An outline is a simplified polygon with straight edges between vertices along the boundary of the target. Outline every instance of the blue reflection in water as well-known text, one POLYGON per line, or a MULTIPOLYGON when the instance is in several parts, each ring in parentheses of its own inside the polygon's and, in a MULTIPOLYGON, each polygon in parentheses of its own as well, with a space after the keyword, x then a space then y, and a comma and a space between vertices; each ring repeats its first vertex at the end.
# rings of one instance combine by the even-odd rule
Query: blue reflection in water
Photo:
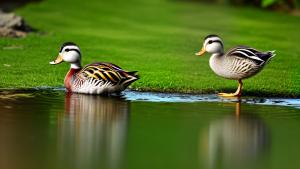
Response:
POLYGON ((218 97, 217 95, 213 94, 202 94, 198 95, 194 94, 190 94, 168 93, 162 93, 146 92, 142 92, 126 90, 126 91, 122 93, 124 98, 126 98, 126 100, 137 101, 158 102, 183 102, 187 103, 196 102, 232 102, 239 101, 242 103, 256 104, 265 105, 292 106, 290 107, 300 108, 300 99, 298 98, 291 99, 287 98, 272 98, 252 97, 234 98, 230 98, 218 97))
POLYGON ((59 159, 62 160, 62 164, 67 165, 66 168, 76 168, 80 169, 87 168, 94 168, 97 166, 103 166, 100 168, 119 168, 122 162, 125 144, 127 136, 129 109, 129 102, 119 98, 84 95, 67 93, 65 97, 65 112, 60 114, 58 117, 58 151, 59 159), (70 163, 66 163, 67 160, 70 163))
POLYGON ((205 147, 206 151, 205 154, 208 159, 206 159, 207 167, 212 169, 219 168, 248 168, 254 165, 254 166, 259 165, 259 159, 265 157, 270 149, 271 143, 270 132, 263 120, 252 112, 241 112, 241 104, 239 101, 236 105, 235 115, 230 115, 218 120, 213 121, 209 124, 208 135, 204 137, 208 140, 207 141, 205 147))

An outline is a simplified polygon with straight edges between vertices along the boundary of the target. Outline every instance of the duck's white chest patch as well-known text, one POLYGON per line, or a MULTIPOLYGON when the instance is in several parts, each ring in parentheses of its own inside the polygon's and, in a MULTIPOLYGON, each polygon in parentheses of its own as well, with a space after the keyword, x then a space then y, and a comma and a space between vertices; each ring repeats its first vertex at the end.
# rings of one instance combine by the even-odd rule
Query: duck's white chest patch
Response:
POLYGON ((219 58, 220 56, 216 54, 214 54, 210 57, 209 64, 210 68, 218 75, 222 77, 226 77, 226 74, 224 72, 224 68, 222 64, 223 64, 221 59, 219 58))

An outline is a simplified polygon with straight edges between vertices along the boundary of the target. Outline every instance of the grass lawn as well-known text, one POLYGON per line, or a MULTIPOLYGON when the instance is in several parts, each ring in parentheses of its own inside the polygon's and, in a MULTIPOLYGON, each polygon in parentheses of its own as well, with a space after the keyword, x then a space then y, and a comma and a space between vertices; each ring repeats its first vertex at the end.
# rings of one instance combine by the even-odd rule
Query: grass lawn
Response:
POLYGON ((244 81, 244 95, 294 97, 300 97, 300 76, 299 57, 300 53, 299 40, 300 17, 280 13, 264 11, 251 8, 236 8, 173 0, 108 0, 104 1, 94 0, 85 1, 73 0, 46 0, 39 3, 30 4, 16 11, 16 13, 23 16, 28 23, 43 33, 32 34, 22 39, 0 39, 0 88, 27 88, 45 86, 62 86, 64 77, 69 67, 67 63, 55 66, 49 65, 49 61, 56 57, 61 44, 66 41, 72 41, 80 45, 83 55, 83 65, 96 61, 103 61, 112 62, 128 70, 139 70, 141 79, 132 85, 133 89, 156 91, 174 92, 210 93, 235 91, 238 82, 217 77, 208 66, 209 55, 198 57, 193 54, 201 48, 203 37, 212 33, 220 35, 223 39, 227 50, 235 45, 244 44, 262 50, 276 50, 277 55, 263 71, 257 75, 244 81))

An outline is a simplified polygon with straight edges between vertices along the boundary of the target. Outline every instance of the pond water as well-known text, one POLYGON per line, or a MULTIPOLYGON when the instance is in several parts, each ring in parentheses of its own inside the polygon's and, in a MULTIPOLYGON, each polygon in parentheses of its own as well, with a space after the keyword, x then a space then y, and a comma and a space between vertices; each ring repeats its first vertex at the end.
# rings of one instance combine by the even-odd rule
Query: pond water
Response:
POLYGON ((198 169, 202 168, 213 169, 243 169, 252 168, 265 169, 300 168, 300 162, 300 117, 300 99, 253 99, 249 98, 239 101, 222 100, 214 96, 201 96, 156 94, 133 92, 127 91, 122 97, 116 96, 105 97, 74 94, 67 94, 63 91, 14 92, 0 92, 0 168, 7 169, 121 169, 198 169))

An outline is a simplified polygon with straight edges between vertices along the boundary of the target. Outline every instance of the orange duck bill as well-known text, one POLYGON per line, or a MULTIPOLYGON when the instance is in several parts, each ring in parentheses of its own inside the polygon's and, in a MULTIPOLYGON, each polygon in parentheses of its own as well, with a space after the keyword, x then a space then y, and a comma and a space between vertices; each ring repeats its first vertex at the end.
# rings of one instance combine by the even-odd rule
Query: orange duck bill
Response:
POLYGON ((196 53, 195 54, 195 55, 200 56, 202 56, 206 51, 204 47, 201 49, 202 50, 196 53))
POLYGON ((50 62, 50 64, 55 65, 60 63, 63 62, 63 59, 61 55, 58 55, 58 56, 55 60, 50 62))

